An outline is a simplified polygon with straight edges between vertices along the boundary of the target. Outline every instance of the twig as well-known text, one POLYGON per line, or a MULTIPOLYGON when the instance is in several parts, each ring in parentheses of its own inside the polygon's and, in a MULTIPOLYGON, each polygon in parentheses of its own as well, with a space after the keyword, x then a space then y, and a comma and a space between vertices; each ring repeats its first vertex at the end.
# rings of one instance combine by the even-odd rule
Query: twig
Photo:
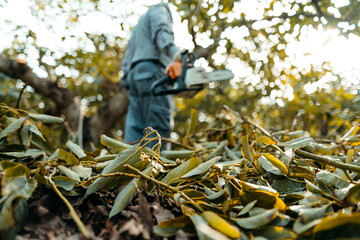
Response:
POLYGON ((252 121, 245 117, 242 117, 243 121, 250 124, 251 125, 252 125, 256 128, 266 136, 270 138, 276 142, 280 142, 279 141, 276 137, 272 136, 269 132, 256 123, 252 121))
POLYGON ((55 167, 53 173, 49 176, 48 180, 50 184, 56 193, 65 204, 69 210, 69 213, 72 218, 76 224, 79 230, 83 235, 86 238, 90 238, 90 234, 87 230, 85 226, 79 217, 76 213, 75 209, 73 207, 70 203, 59 190, 56 186, 52 179, 52 178, 56 172, 57 169, 55 167))
POLYGON ((139 178, 139 176, 134 174, 122 172, 114 172, 116 173, 103 174, 95 176, 85 181, 78 185, 76 186, 82 186, 89 182, 90 182, 97 179, 97 178, 104 177, 122 176, 125 176, 135 178, 139 178))
POLYGON ((162 141, 177 145, 185 149, 192 150, 193 150, 191 147, 184 145, 180 143, 169 138, 162 138, 162 141))
POLYGON ((25 84, 21 91, 20 90, 19 96, 16 103, 15 108, 17 108, 18 109, 20 104, 21 98, 24 91, 28 85, 29 84, 25 84))
POLYGON ((205 131, 220 131, 218 132, 223 131, 224 131, 235 128, 237 126, 233 125, 225 128, 209 128, 202 130, 205 131))
POLYGON ((276 145, 272 144, 268 145, 270 146, 281 152, 281 154, 285 154, 283 150, 279 147, 276 145))
POLYGON ((355 165, 351 164, 347 164, 342 162, 337 161, 329 157, 316 155, 299 149, 295 149, 297 150, 294 150, 295 154, 296 154, 302 157, 309 158, 315 160, 319 162, 325 163, 332 166, 336 167, 343 170, 347 170, 355 172, 360 173, 360 166, 355 165))
POLYGON ((130 165, 126 164, 125 167, 128 168, 133 171, 142 178, 146 180, 150 181, 164 188, 169 190, 174 193, 178 193, 188 201, 197 209, 201 212, 204 212, 204 210, 189 197, 178 189, 168 185, 169 184, 164 183, 153 178, 142 173, 142 172, 130 165))

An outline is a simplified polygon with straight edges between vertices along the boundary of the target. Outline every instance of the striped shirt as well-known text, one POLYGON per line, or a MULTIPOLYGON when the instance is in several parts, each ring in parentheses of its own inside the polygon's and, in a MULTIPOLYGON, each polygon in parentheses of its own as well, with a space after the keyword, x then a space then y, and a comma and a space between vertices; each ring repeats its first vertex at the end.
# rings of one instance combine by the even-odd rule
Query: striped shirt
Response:
POLYGON ((122 67, 125 77, 130 69, 132 64, 144 60, 158 60, 164 67, 171 63, 175 55, 179 50, 177 46, 174 45, 174 34, 172 28, 172 18, 170 10, 167 4, 161 3, 150 8, 145 14, 141 16, 137 24, 133 29, 130 37, 125 55, 123 60, 122 67))

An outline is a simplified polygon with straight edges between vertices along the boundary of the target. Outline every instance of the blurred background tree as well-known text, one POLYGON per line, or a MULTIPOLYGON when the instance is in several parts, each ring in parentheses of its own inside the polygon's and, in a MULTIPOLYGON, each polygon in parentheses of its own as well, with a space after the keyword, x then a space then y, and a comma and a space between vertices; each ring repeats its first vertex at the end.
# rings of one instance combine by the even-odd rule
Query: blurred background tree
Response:
MULTIPOLYGON (((207 49, 197 63, 209 69, 229 68, 237 75, 233 80, 219 84, 213 84, 190 99, 175 98, 176 107, 174 137, 179 138, 185 135, 191 107, 195 106, 199 111, 199 122, 209 122, 223 103, 241 114, 255 120, 266 128, 275 131, 284 129, 295 130, 307 130, 315 137, 334 138, 358 121, 357 116, 359 109, 359 67, 349 74, 343 74, 330 60, 335 57, 314 59, 314 51, 331 46, 335 47, 328 56, 336 55, 338 43, 346 44, 345 37, 349 42, 359 41, 360 2, 355 0, 345 1, 335 0, 315 1, 290 0, 286 1, 268 0, 170 0, 174 12, 176 40, 179 46, 197 51, 207 49), (183 25, 191 35, 184 34, 183 25)), ((118 82, 121 77, 121 61, 131 30, 140 14, 147 10, 145 4, 150 5, 160 1, 64 0, 34 0, 28 1, 13 0, 0 2, 0 8, 5 19, 0 28, 3 37, 1 48, 2 53, 0 58, 1 102, 27 110, 56 115, 64 115, 68 121, 66 125, 52 134, 56 140, 64 141, 72 132, 82 142, 95 142, 100 134, 106 133, 121 139, 124 117, 126 113, 126 94, 118 82), (17 18, 20 2, 24 9, 30 9, 17 18)), ((349 48, 349 57, 357 50, 349 48)))
MULTIPOLYGON (((276 1, 237 1, 231 0, 209 1, 192 1, 170 1, 175 4, 193 39, 195 48, 200 44, 205 44, 209 53, 207 57, 208 65, 213 68, 227 67, 235 72, 237 78, 232 81, 213 86, 190 100, 178 100, 182 112, 189 112, 189 106, 196 105, 203 113, 203 119, 210 119, 208 113, 214 114, 221 104, 226 104, 240 113, 253 118, 266 127, 274 131, 283 129, 296 130, 307 130, 315 137, 335 137, 343 132, 356 119, 359 108, 359 68, 354 69, 351 76, 342 74, 331 59, 347 57, 355 62, 356 56, 353 52, 356 48, 356 44, 343 55, 337 55, 337 51, 346 41, 339 42, 342 38, 359 40, 360 1, 302 1, 298 0, 276 1), (320 62, 314 55, 319 48, 328 49, 319 53, 324 55, 320 62)), ((350 59, 338 59, 345 62, 350 59)), ((185 129, 179 125, 178 130, 185 129)))

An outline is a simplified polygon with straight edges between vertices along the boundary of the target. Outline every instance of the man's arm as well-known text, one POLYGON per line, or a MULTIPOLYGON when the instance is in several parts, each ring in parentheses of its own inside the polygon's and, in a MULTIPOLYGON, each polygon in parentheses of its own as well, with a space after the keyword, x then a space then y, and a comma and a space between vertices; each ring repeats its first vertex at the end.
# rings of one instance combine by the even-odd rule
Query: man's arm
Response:
POLYGON ((155 43, 160 51, 161 51, 170 57, 174 58, 179 56, 181 54, 178 54, 179 50, 177 46, 174 43, 174 34, 172 28, 172 19, 171 14, 169 10, 166 6, 159 5, 152 8, 149 12, 150 25, 152 38, 155 43))

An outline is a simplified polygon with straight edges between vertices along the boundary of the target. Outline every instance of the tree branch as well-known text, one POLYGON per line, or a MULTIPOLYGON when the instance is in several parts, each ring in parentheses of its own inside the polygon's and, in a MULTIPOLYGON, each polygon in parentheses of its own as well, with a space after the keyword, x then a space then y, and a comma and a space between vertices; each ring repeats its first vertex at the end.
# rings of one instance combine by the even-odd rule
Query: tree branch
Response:
POLYGON ((360 166, 359 166, 352 164, 348 164, 341 162, 337 161, 334 159, 329 157, 316 155, 299 149, 295 149, 297 150, 294 150, 295 154, 296 154, 302 157, 312 159, 316 161, 324 163, 338 168, 346 171, 347 170, 355 172, 360 173, 360 166))
POLYGON ((26 84, 32 87, 36 92, 45 96, 51 99, 57 106, 60 112, 64 114, 71 128, 75 131, 78 127, 79 109, 80 103, 71 91, 65 88, 60 87, 55 83, 46 78, 41 78, 36 75, 28 66, 26 61, 19 59, 14 60, 10 59, 4 55, 0 55, 0 72, 5 74, 12 78, 22 80, 26 84))

